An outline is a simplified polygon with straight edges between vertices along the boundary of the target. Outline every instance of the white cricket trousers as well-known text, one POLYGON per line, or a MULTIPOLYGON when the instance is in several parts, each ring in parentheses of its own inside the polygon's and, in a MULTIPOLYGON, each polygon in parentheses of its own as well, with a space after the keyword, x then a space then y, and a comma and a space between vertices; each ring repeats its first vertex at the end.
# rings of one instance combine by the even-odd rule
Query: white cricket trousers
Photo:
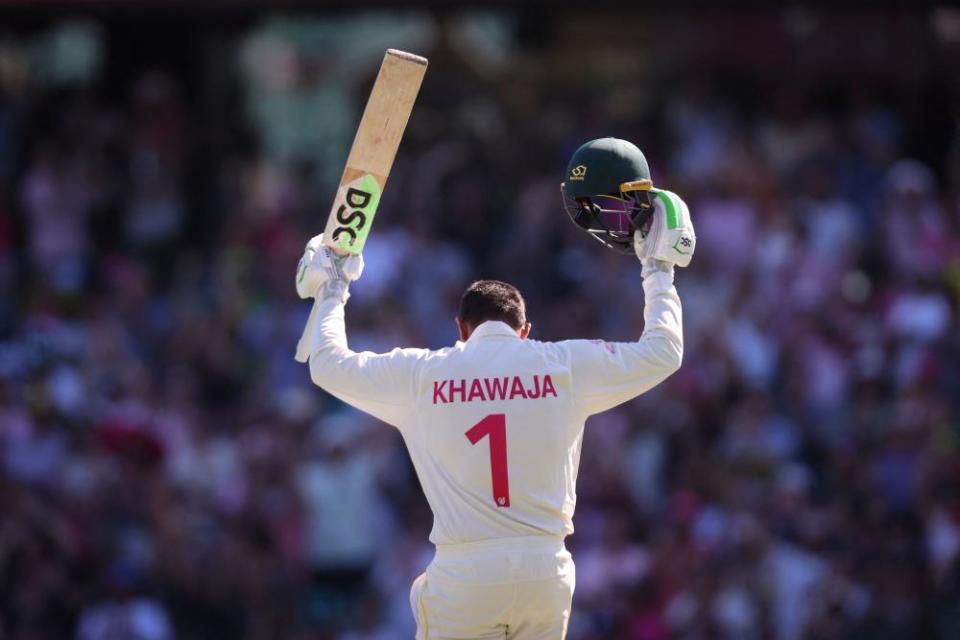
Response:
POLYGON ((410 599, 417 626, 416 640, 563 640, 566 635, 575 583, 575 567, 561 537, 528 536, 452 545, 438 545, 434 559, 412 585, 410 599))

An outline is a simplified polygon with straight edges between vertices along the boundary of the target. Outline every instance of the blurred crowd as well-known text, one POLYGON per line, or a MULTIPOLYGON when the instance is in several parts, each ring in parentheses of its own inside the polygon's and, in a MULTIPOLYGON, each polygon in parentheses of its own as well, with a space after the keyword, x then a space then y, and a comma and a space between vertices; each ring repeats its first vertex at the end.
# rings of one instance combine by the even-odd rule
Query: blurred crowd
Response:
MULTIPOLYGON (((553 33, 488 17, 436 25, 407 16, 390 24, 432 62, 365 254, 367 268, 347 307, 348 336, 354 349, 450 345, 456 338, 453 314, 461 289, 478 276, 508 279, 525 293, 536 339, 636 339, 642 330, 643 298, 637 261, 606 250, 565 220, 558 190, 568 155, 583 141, 606 134, 632 139, 647 153, 655 182, 688 201, 699 238, 695 261, 676 276, 685 314, 685 360, 681 370, 655 391, 587 422, 572 548, 578 576, 570 640, 959 638, 960 628, 960 136, 945 112, 957 108, 956 94, 877 73, 827 83, 766 75, 734 77, 686 68, 659 71, 621 25, 587 46, 574 22, 560 22, 553 33)), ((269 20, 206 47, 202 79, 153 63, 113 77, 109 66, 56 83, 16 72, 10 47, 0 48, 0 581, 0 639, 387 640, 413 637, 407 588, 430 560, 430 515, 398 433, 315 389, 292 353, 310 306, 295 296, 293 274, 305 241, 320 230, 382 47, 386 18, 343 19, 269 20), (351 57, 351 35, 374 52, 351 57)), ((679 32, 667 33, 680 52, 696 47, 679 32)))

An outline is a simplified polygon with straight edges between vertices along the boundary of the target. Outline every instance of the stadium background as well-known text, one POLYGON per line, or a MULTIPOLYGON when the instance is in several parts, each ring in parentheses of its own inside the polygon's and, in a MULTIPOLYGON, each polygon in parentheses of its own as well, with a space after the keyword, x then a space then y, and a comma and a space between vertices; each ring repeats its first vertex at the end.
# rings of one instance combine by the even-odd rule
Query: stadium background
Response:
POLYGON ((684 368, 654 392, 588 422, 572 548, 579 573, 570 639, 960 638, 960 326, 960 140, 958 134, 960 11, 923 4, 913 9, 812 8, 715 10, 679 2, 646 12, 593 3, 457 10, 438 2, 427 10, 262 8, 256 3, 85 3, 0 6, 0 638, 386 640, 413 636, 406 590, 429 559, 430 516, 398 435, 309 386, 308 372, 291 357, 309 305, 295 298, 293 272, 306 239, 320 230, 379 59, 388 45, 425 54, 432 61, 366 251, 367 269, 348 306, 348 330, 353 347, 444 346, 456 340, 452 318, 458 294, 476 276, 507 278, 527 295, 535 337, 634 339, 643 325, 639 265, 596 244, 565 219, 558 187, 568 155, 584 140, 608 134, 629 138, 645 149, 657 183, 683 194, 696 220, 700 248, 691 268, 678 274, 687 343, 684 368))

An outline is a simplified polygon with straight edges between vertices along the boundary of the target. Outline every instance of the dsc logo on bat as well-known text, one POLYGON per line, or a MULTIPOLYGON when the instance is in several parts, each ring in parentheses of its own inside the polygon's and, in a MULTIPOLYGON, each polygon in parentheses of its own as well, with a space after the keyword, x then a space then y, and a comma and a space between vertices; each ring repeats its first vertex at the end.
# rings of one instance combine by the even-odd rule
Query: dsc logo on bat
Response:
POLYGON ((357 254, 362 250, 380 199, 381 188, 377 180, 369 173, 362 177, 340 188, 328 226, 334 226, 329 237, 342 249, 357 254))
POLYGON ((350 225, 358 220, 357 229, 362 230, 366 225, 367 217, 362 211, 369 204, 372 194, 358 189, 348 188, 346 195, 346 202, 340 205, 336 214, 337 221, 341 224, 334 232, 333 238, 336 242, 342 234, 349 234, 351 243, 357 239, 357 232, 350 225), (353 207, 352 212, 347 207, 353 207))

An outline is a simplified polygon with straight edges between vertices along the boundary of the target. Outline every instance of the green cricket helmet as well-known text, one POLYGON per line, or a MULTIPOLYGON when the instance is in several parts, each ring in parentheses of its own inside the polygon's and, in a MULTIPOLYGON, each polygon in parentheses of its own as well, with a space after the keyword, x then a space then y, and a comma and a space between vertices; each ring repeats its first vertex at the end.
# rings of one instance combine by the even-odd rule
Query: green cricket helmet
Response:
POLYGON ((585 142, 571 157, 566 170, 566 178, 561 187, 565 209, 573 222, 608 247, 623 253, 633 253, 633 235, 636 230, 646 233, 652 220, 653 209, 650 197, 653 186, 647 161, 640 149, 628 141, 610 137, 585 142))

